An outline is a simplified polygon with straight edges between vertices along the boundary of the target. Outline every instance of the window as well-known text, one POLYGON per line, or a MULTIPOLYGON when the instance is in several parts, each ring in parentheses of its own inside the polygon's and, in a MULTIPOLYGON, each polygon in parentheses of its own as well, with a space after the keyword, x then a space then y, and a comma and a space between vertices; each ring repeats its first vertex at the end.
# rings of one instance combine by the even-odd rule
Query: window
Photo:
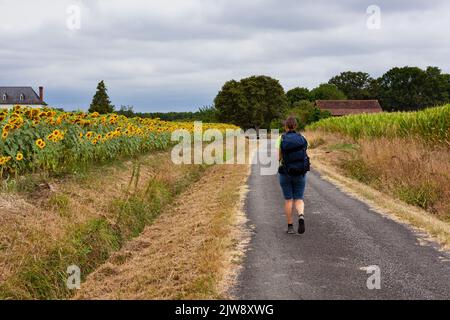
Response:
POLYGON ((20 94, 19 100, 22 101, 24 101, 24 94, 20 94))
POLYGON ((7 97, 7 95, 5 94, 2 95, 2 100, 5 101, 6 101, 7 97))

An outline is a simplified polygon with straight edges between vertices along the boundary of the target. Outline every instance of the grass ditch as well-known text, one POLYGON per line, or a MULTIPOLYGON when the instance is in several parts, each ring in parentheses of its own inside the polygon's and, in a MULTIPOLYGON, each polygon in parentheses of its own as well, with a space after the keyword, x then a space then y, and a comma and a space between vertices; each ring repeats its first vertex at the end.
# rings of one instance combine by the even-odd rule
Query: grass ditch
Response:
MULTIPOLYGON (((149 158, 143 157, 126 165, 120 165, 110 172, 108 167, 98 168, 96 173, 90 177, 84 173, 81 177, 75 176, 69 183, 65 181, 56 187, 57 191, 50 194, 37 202, 36 214, 46 216, 51 223, 46 231, 44 226, 40 229, 36 229, 31 218, 29 222, 22 222, 22 231, 18 230, 15 237, 28 237, 22 240, 23 246, 15 246, 16 252, 9 258, 15 258, 14 265, 9 266, 13 271, 3 276, 0 286, 0 299, 68 299, 75 293, 68 289, 66 283, 68 277, 67 268, 73 264, 80 268, 83 281, 93 271, 129 240, 137 236, 156 219, 163 208, 174 200, 175 196, 201 177, 205 167, 200 165, 176 167, 171 161, 167 152, 149 158), (123 187, 118 190, 111 185, 110 189, 94 191, 100 184, 118 182, 123 187), (26 245, 33 239, 39 239, 40 250, 32 254, 33 248, 26 245), (102 204, 97 204, 99 211, 92 208, 96 197, 102 195, 102 204), (95 211, 83 216, 82 209, 89 209, 95 211), (84 194, 93 194, 89 200, 84 194), (58 232, 52 233, 53 227, 58 232), (131 177, 128 175, 131 168, 131 177)), ((9 263, 7 255, 2 259, 4 266, 9 263)), ((15 221, 11 221, 11 232, 15 221)), ((29 190, 33 195, 35 190, 29 190)), ((22 193, 28 188, 21 189, 22 193)))
POLYGON ((248 165, 216 165, 208 168, 199 181, 195 182, 173 202, 170 207, 166 207, 164 214, 136 238, 132 240, 88 277, 75 297, 77 299, 230 299, 229 289, 235 281, 239 263, 242 256, 242 245, 247 241, 245 233, 242 229, 245 222, 244 214, 241 212, 245 191, 244 185, 249 173, 248 165))

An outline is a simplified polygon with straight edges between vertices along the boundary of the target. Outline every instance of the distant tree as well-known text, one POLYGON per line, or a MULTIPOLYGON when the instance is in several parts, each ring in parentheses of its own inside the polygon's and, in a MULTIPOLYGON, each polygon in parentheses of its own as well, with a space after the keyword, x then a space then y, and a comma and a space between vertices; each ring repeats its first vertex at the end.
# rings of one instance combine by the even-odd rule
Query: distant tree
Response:
POLYGON ((118 111, 116 111, 117 114, 125 116, 128 118, 131 118, 136 116, 135 112, 134 114, 133 106, 126 106, 122 105, 118 111))
POLYGON ((284 90, 279 81, 267 76, 253 76, 240 81, 243 92, 245 104, 246 108, 251 116, 251 120, 250 127, 255 127, 256 129, 263 128, 268 129, 273 119, 279 118, 284 113, 287 108, 288 104, 284 90))
POLYGON ((310 93, 309 89, 301 87, 297 87, 290 90, 286 93, 286 96, 289 102, 290 106, 291 106, 296 102, 304 100, 310 100, 310 93))
POLYGON ((234 80, 230 80, 224 84, 222 88, 219 92, 214 101, 215 108, 217 109, 217 115, 220 122, 227 122, 246 127, 251 125, 251 115, 244 101, 243 91, 240 82, 234 80))
POLYGON ((137 113, 136 115, 140 117, 147 118, 158 118, 164 121, 192 121, 196 120, 195 117, 195 113, 193 112, 155 112, 151 113, 137 113))
POLYGON ((376 79, 372 79, 370 82, 368 91, 369 93, 369 99, 375 99, 380 100, 381 94, 381 87, 380 78, 376 79))
POLYGON ((450 102, 450 75, 446 74, 442 74, 441 68, 433 67, 428 67, 425 71, 427 80, 424 88, 424 92, 427 98, 427 106, 429 107, 441 105, 450 102))
MULTIPOLYGON (((213 122, 218 122, 217 115, 217 110, 212 106, 206 106, 205 107, 201 107, 198 111, 194 112, 186 111, 188 112, 160 112, 134 113, 134 116, 145 118, 158 118, 164 121, 183 121, 190 122, 194 121, 213 122)), ((116 113, 121 114, 121 112, 119 111, 116 113)))
POLYGON ((390 70, 377 80, 379 87, 379 94, 381 103, 384 110, 389 111, 398 111, 417 110, 432 106, 444 104, 449 101, 449 78, 447 74, 442 74, 440 69, 435 67, 428 67, 425 71, 417 67, 405 67, 401 68, 394 68, 390 70))
POLYGON ((306 122, 306 125, 308 125, 323 119, 327 118, 332 117, 332 115, 329 111, 325 110, 321 110, 321 109, 315 106, 314 106, 313 110, 310 112, 306 122))
POLYGON ((114 107, 109 99, 109 97, 107 93, 107 89, 103 80, 101 81, 100 81, 97 87, 97 90, 94 96, 91 104, 89 110, 89 112, 97 112, 101 114, 103 114, 110 113, 114 111, 114 107))
POLYGON ((422 95, 422 87, 426 84, 425 73, 420 68, 414 67, 409 67, 399 68, 395 67, 387 72, 378 80, 380 87, 380 100, 384 109, 388 111, 405 110, 411 110, 423 108, 425 105, 425 101, 422 95))
POLYGON ((207 122, 211 123, 218 122, 218 113, 217 109, 213 106, 204 106, 199 108, 199 111, 196 112, 194 117, 198 120, 200 121, 207 122))
POLYGON ((312 101, 319 100, 346 100, 347 98, 345 94, 337 88, 337 86, 333 84, 321 84, 316 88, 312 90, 310 94, 312 99, 311 98, 312 101))
POLYGON ((443 81, 446 85, 446 90, 448 99, 447 99, 446 103, 450 103, 450 74, 444 74, 442 75, 443 81))
POLYGON ((342 73, 339 75, 334 77, 329 80, 329 84, 333 84, 341 91, 345 94, 348 99, 353 100, 363 100, 371 98, 371 85, 373 80, 368 73, 347 71, 342 73))
POLYGON ((254 76, 243 79, 238 82, 234 80, 228 81, 222 88, 215 99, 215 106, 218 111, 218 119, 223 122, 229 122, 237 125, 245 129, 250 128, 260 129, 261 128, 270 128, 272 121, 281 117, 287 108, 288 102, 283 88, 277 80, 267 76, 254 76))
POLYGON ((323 111, 319 108, 315 106, 313 102, 306 100, 295 102, 292 108, 288 111, 287 115, 293 115, 297 118, 300 131, 303 130, 306 126, 322 119, 330 117, 332 115, 327 111, 323 111))

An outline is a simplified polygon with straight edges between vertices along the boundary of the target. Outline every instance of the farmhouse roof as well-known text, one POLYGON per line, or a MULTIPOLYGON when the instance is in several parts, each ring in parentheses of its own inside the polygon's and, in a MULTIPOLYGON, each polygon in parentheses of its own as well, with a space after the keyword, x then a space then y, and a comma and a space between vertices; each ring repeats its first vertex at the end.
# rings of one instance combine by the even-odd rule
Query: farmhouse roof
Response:
POLYGON ((9 105, 13 104, 26 105, 43 105, 45 104, 34 90, 32 87, 0 87, 0 105, 9 105))

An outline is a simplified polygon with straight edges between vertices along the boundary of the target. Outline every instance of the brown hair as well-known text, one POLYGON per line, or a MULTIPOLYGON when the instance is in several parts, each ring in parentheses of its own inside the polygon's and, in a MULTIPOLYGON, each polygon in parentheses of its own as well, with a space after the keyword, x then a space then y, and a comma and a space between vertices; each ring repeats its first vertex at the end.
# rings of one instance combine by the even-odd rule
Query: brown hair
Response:
POLYGON ((291 116, 290 117, 286 119, 285 123, 285 127, 290 130, 295 130, 297 127, 297 121, 295 117, 291 116))

